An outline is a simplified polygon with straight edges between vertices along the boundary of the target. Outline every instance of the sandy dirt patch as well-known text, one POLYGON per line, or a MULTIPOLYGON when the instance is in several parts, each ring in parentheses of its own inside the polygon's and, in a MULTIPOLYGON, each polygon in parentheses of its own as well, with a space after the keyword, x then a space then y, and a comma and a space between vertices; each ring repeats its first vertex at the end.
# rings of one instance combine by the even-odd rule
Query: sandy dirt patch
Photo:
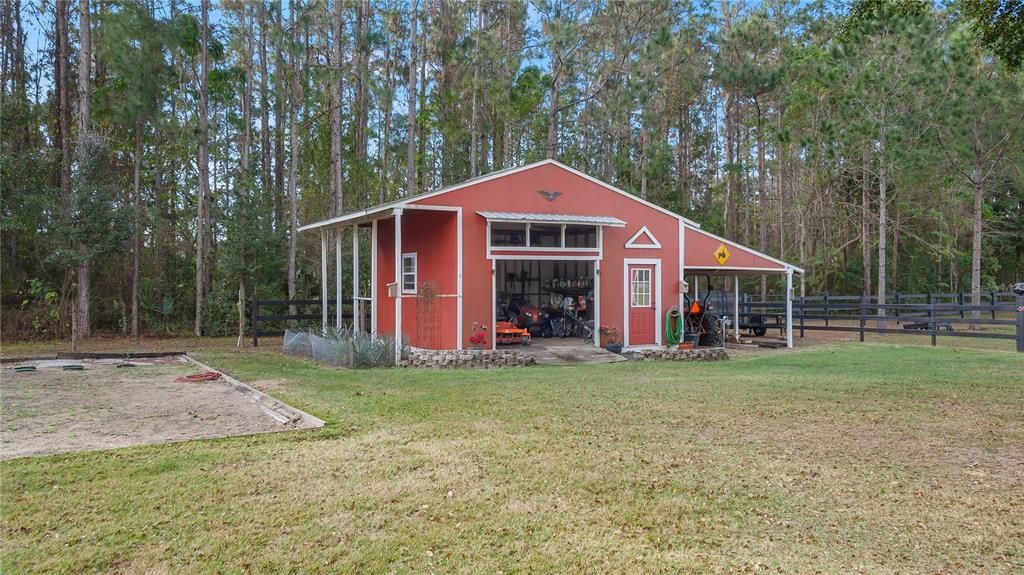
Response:
POLYGON ((176 377, 201 371, 181 357, 140 363, 133 367, 116 367, 117 361, 61 361, 39 362, 36 372, 16 373, 12 366, 5 366, 0 374, 0 458, 7 459, 24 456, 103 449, 140 445, 281 431, 304 427, 303 422, 281 425, 258 404, 223 380, 194 383, 175 382, 176 377), (62 371, 59 364, 83 363, 84 371, 62 371))

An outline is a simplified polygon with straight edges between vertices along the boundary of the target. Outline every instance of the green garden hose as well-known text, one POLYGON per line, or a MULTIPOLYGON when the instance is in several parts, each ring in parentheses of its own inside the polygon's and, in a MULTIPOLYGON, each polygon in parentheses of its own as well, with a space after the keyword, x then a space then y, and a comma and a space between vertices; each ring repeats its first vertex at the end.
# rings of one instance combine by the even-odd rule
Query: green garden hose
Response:
POLYGON ((665 342, 667 346, 672 347, 677 346, 682 339, 683 331, 683 327, 682 314, 677 306, 673 306, 665 313, 665 342))

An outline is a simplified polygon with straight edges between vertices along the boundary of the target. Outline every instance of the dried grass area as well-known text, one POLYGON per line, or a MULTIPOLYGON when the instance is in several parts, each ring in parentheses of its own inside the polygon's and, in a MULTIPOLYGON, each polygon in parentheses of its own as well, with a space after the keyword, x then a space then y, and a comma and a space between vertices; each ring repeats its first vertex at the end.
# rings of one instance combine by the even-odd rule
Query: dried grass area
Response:
POLYGON ((207 572, 702 573, 1021 573, 1024 569, 1024 358, 1018 354, 878 345, 848 344, 750 355, 713 363, 648 362, 482 371, 333 370, 274 354, 211 353, 200 359, 262 386, 279 398, 329 421, 323 430, 9 461, 3 466, 2 545, 4 572, 203 573, 207 572))

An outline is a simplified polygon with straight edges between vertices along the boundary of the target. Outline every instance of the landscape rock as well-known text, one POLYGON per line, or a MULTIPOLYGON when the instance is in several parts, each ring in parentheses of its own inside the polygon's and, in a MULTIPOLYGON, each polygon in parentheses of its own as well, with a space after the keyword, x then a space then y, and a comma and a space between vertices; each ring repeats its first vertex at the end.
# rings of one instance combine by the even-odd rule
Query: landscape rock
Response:
POLYGON ((644 361, 651 361, 655 360, 668 361, 716 361, 729 359, 724 348, 717 347, 715 348, 701 348, 685 350, 674 348, 652 349, 625 352, 624 354, 633 360, 644 361))
POLYGON ((485 369, 509 367, 522 367, 536 364, 535 358, 518 351, 505 350, 415 350, 408 354, 407 358, 401 362, 400 366, 408 368, 457 369, 469 368, 478 369, 485 369))

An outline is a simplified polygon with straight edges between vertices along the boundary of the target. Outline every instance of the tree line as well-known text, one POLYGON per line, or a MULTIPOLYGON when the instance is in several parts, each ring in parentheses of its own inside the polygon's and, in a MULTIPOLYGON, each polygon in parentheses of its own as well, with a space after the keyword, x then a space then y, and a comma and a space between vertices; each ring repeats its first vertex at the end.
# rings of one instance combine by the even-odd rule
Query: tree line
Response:
MULTIPOLYGON (((1016 3, 859 0, 848 7, 783 0, 763 2, 492 0, 221 0, 44 0, 0 2, 0 213, 3 326, 6 336, 59 336, 94 332, 223 334, 233 332, 239 297, 299 297, 319 293, 318 238, 296 235, 297 225, 422 192, 504 168, 551 157, 702 223, 706 228, 806 268, 803 290, 884 295, 895 290, 990 290, 1021 280, 1024 267, 1024 84, 1024 13, 1016 3)), ((744 286, 753 292, 779 289, 764 278, 744 286)))

